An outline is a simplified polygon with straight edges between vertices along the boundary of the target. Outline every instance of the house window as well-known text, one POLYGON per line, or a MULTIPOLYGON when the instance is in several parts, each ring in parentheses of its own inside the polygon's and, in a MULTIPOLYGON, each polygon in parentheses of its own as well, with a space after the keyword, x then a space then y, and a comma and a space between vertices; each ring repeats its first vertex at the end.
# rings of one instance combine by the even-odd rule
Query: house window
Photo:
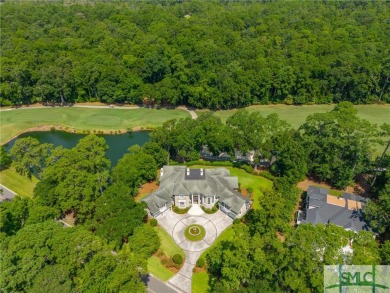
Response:
POLYGON ((184 208, 185 207, 185 203, 184 202, 180 202, 179 204, 181 208, 184 208))

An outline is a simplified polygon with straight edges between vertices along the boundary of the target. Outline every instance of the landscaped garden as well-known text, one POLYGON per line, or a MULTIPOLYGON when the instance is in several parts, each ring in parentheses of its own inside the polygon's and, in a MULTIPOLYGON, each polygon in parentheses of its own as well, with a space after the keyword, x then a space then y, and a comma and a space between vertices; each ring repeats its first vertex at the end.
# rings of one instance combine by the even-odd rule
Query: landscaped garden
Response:
POLYGON ((197 224, 193 224, 186 227, 184 234, 187 239, 191 241, 199 241, 203 239, 205 237, 206 233, 206 232, 203 226, 197 224))
POLYGON ((169 234, 160 226, 153 227, 157 232, 160 238, 161 245, 157 253, 156 253, 148 259, 148 269, 151 273, 162 281, 166 281, 174 276, 181 264, 176 264, 173 259, 175 255, 180 255, 183 263, 184 253, 182 249, 177 245, 169 234))

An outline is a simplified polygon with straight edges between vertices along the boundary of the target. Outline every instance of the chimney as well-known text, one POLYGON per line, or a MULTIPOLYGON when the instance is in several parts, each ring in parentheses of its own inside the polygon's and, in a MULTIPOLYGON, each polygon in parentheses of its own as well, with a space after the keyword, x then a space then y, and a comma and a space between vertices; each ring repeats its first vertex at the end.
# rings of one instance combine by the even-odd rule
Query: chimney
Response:
POLYGON ((190 174, 190 169, 188 167, 186 172, 187 176, 191 175, 190 174))
POLYGON ((203 176, 203 168, 201 168, 200 171, 200 176, 203 176))
POLYGON ((160 171, 160 179, 163 175, 163 168, 161 168, 160 171))

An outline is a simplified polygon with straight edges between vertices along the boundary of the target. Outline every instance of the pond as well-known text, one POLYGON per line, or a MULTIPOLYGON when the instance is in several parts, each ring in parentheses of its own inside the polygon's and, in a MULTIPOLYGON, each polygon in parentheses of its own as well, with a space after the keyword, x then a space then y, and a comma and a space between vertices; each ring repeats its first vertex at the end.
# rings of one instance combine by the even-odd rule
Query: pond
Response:
MULTIPOLYGON (((149 131, 138 131, 130 134, 106 135, 98 135, 99 137, 103 137, 106 141, 109 147, 107 152, 107 156, 111 161, 112 166, 116 165, 119 159, 127 152, 128 148, 132 146, 137 144, 141 146, 146 143, 149 139, 149 131)), ((86 136, 86 134, 82 134, 70 133, 62 131, 48 131, 46 132, 29 132, 22 134, 16 138, 12 140, 5 145, 6 150, 9 151, 12 147, 17 139, 30 136, 38 139, 40 143, 51 143, 56 147, 61 145, 65 148, 71 148, 75 146, 80 139, 86 136)))

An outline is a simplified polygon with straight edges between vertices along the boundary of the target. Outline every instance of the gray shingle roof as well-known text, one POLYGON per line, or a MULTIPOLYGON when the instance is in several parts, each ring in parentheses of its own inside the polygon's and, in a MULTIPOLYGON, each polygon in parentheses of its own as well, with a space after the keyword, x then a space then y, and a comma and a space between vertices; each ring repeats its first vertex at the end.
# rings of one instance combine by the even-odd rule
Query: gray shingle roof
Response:
POLYGON ((369 228, 362 218, 360 209, 348 209, 348 200, 352 200, 353 202, 357 202, 363 205, 366 203, 366 199, 362 197, 349 193, 345 193, 339 198, 339 202, 336 204, 332 204, 328 199, 329 190, 313 186, 310 186, 307 191, 306 216, 304 222, 315 224, 319 223, 326 224, 331 223, 345 228, 346 229, 352 229, 357 232, 361 230, 369 230, 369 228))
POLYGON ((252 202, 234 190, 238 188, 238 178, 230 175, 229 170, 225 168, 207 169, 203 169, 203 176, 200 169, 189 169, 189 174, 187 174, 187 168, 184 166, 164 166, 162 172, 163 175, 160 178, 160 187, 155 191, 143 199, 147 204, 152 213, 156 212, 159 208, 172 201, 172 195, 181 195, 202 194, 206 196, 216 196, 219 201, 223 202, 230 207, 230 209, 236 213, 239 213, 241 207, 246 203, 252 202))

